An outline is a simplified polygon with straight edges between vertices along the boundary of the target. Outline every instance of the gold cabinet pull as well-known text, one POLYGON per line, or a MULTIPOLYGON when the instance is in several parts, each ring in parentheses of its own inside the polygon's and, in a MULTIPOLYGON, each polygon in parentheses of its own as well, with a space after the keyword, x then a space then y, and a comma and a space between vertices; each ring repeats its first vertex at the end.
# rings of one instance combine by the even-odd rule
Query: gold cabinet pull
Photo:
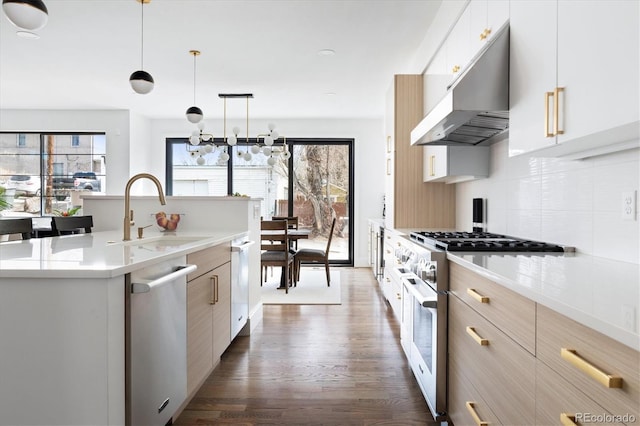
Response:
POLYGON ((466 401, 465 404, 468 411, 477 426, 488 426, 489 424, 490 423, 481 420, 476 411, 474 406, 475 402, 470 401, 466 401))
POLYGON ((209 301, 210 305, 214 305, 219 301, 218 296, 218 275, 214 275, 210 277, 211 289, 212 297, 209 301))
POLYGON ((622 388, 623 383, 623 379, 618 376, 608 374, 604 372, 597 367, 580 357, 574 349, 561 348, 561 358, 568 362, 607 388, 622 388))
POLYGON ((577 423, 575 423, 575 415, 572 414, 562 413, 560 415, 560 423, 564 426, 577 426, 577 423))
POLYGON ((491 29, 486 28, 486 29, 482 30, 484 31, 480 34, 480 40, 486 40, 491 33, 491 29))
POLYGON ((431 155, 429 161, 430 172, 430 176, 435 176, 435 155, 431 155))
POLYGON ((554 136, 561 134, 564 134, 564 130, 559 128, 559 101, 560 103, 559 94, 560 92, 564 92, 564 87, 556 87, 553 92, 554 100, 554 117, 553 132, 554 136))
POLYGON ((474 327, 466 326, 466 331, 476 342, 477 343, 482 346, 488 346, 489 344, 489 340, 483 338, 477 334, 474 327))
POLYGON ((452 71, 453 73, 457 73, 460 69, 460 66, 459 65, 455 65, 454 67, 453 65, 452 71))
MULTIPOLYGON (((544 137, 553 137, 554 133, 549 131, 549 99, 554 96, 554 92, 545 92, 545 99, 544 126, 544 137)), ((555 109, 555 98, 554 100, 554 111, 555 109)))
POLYGON ((467 294, 477 301, 481 303, 488 303, 490 302, 490 298, 482 295, 478 293, 475 289, 469 288, 467 290, 467 294))
POLYGON ((391 175, 391 160, 392 159, 388 158, 386 160, 386 173, 387 175, 391 175))

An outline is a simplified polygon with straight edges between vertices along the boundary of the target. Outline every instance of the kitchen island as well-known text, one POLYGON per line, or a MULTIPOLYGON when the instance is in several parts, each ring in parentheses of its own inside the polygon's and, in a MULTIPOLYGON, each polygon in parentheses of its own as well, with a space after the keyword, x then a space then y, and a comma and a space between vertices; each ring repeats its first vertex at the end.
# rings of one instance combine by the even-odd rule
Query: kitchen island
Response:
POLYGON ((187 255, 229 242, 247 233, 234 231, 208 231, 204 233, 150 233, 141 240, 122 241, 122 231, 107 231, 95 233, 0 243, 0 352, 3 358, 0 367, 0 424, 58 424, 62 425, 83 424, 121 425, 126 423, 126 388, 126 276, 139 270, 156 265, 186 262, 187 255))

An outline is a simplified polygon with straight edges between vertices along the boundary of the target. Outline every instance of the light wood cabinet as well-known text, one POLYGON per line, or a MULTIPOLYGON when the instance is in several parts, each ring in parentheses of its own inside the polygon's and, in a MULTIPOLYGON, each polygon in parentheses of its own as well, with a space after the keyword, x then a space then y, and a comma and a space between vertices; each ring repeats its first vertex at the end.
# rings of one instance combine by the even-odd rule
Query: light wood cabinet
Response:
POLYGON ((582 390, 574 386, 560 375, 538 360, 536 364, 536 424, 543 425, 562 424, 562 419, 568 419, 577 424, 609 425, 614 424, 619 425, 623 423, 614 421, 613 417, 605 418, 603 414, 610 414, 604 408, 585 395, 582 390), (592 420, 591 415, 598 416, 592 420))
POLYGON ((198 269, 188 276, 187 287, 187 393, 189 397, 193 395, 212 371, 219 361, 221 355, 230 344, 231 338, 231 246, 227 243, 197 252, 187 256, 187 263, 198 265, 198 269))
POLYGON ((610 413, 618 415, 629 414, 640 420, 640 353, 614 340, 559 314, 552 310, 539 305, 537 319, 537 358, 556 373, 581 391, 597 404, 610 413))
POLYGON ((489 168, 490 148, 486 146, 469 147, 453 146, 425 146, 423 149, 423 182, 443 182, 449 184, 463 182, 476 179, 485 178, 489 176, 489 168))
POLYGON ((535 354, 536 336, 536 303, 455 263, 451 262, 449 271, 450 281, 450 293, 457 297, 488 320, 505 333, 512 339, 532 354, 535 354))
POLYGON ((449 333, 449 360, 448 414, 454 425, 471 424, 480 420, 494 424, 569 424, 571 420, 577 424, 625 424, 637 422, 640 417, 640 352, 614 340, 553 310, 531 300, 454 262, 450 262, 449 333), (472 401, 473 411, 467 405, 472 401))
POLYGON ((639 69, 640 46, 639 25, 639 2, 626 0, 605 2, 564 0, 543 2, 522 0, 512 0, 510 14, 510 135, 509 156, 541 150, 537 155, 581 158, 638 146, 640 106, 638 94, 640 88, 639 69))
POLYGON ((410 145, 410 132, 423 117, 423 75, 396 75, 387 96, 387 116, 385 122, 387 137, 387 163, 385 192, 387 205, 386 221, 391 228, 425 228, 430 227, 455 228, 455 187, 441 183, 426 183, 422 182, 423 164, 422 147, 410 145))
MULTIPOLYGON (((478 402, 477 395, 482 395, 487 411, 495 414, 500 424, 517 425, 535 424, 535 357, 525 350, 509 336, 454 295, 449 300, 449 359, 452 363, 449 367, 449 376, 459 375, 466 378, 477 394, 464 395, 463 390, 457 389, 454 381, 450 384, 449 395, 461 401, 473 401, 478 402)), ((468 424, 464 420, 448 413, 454 424, 468 424)), ((481 409, 483 403, 475 409, 481 409)))
POLYGON ((480 392, 474 388, 469 381, 463 374, 465 368, 457 363, 457 359, 449 358, 449 387, 447 411, 449 418, 454 420, 456 426, 475 425, 485 423, 491 425, 500 424, 499 419, 491 410, 480 392))

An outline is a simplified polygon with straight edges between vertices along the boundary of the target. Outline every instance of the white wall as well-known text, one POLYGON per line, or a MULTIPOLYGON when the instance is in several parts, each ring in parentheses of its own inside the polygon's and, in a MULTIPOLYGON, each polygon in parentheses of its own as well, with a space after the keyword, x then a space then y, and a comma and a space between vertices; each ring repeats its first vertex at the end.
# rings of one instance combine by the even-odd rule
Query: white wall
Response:
POLYGON ((640 186, 640 151, 636 149, 579 161, 521 156, 508 158, 508 139, 491 146, 491 169, 489 178, 476 181, 457 184, 456 205, 456 222, 461 230, 470 230, 472 226, 472 198, 486 198, 486 222, 488 231, 573 246, 582 253, 640 264, 640 221, 622 220, 622 191, 638 190, 640 186))

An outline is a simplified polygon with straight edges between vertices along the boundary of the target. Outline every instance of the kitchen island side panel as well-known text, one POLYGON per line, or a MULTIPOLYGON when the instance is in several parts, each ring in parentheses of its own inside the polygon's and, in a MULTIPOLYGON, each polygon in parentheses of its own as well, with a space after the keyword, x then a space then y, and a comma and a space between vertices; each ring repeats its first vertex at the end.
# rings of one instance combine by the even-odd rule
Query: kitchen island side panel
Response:
POLYGON ((3 278, 0 287, 0 352, 2 359, 0 366, 0 425, 32 424, 63 425, 84 425, 88 424, 119 425, 124 424, 124 317, 123 277, 106 279, 59 279, 3 278))

